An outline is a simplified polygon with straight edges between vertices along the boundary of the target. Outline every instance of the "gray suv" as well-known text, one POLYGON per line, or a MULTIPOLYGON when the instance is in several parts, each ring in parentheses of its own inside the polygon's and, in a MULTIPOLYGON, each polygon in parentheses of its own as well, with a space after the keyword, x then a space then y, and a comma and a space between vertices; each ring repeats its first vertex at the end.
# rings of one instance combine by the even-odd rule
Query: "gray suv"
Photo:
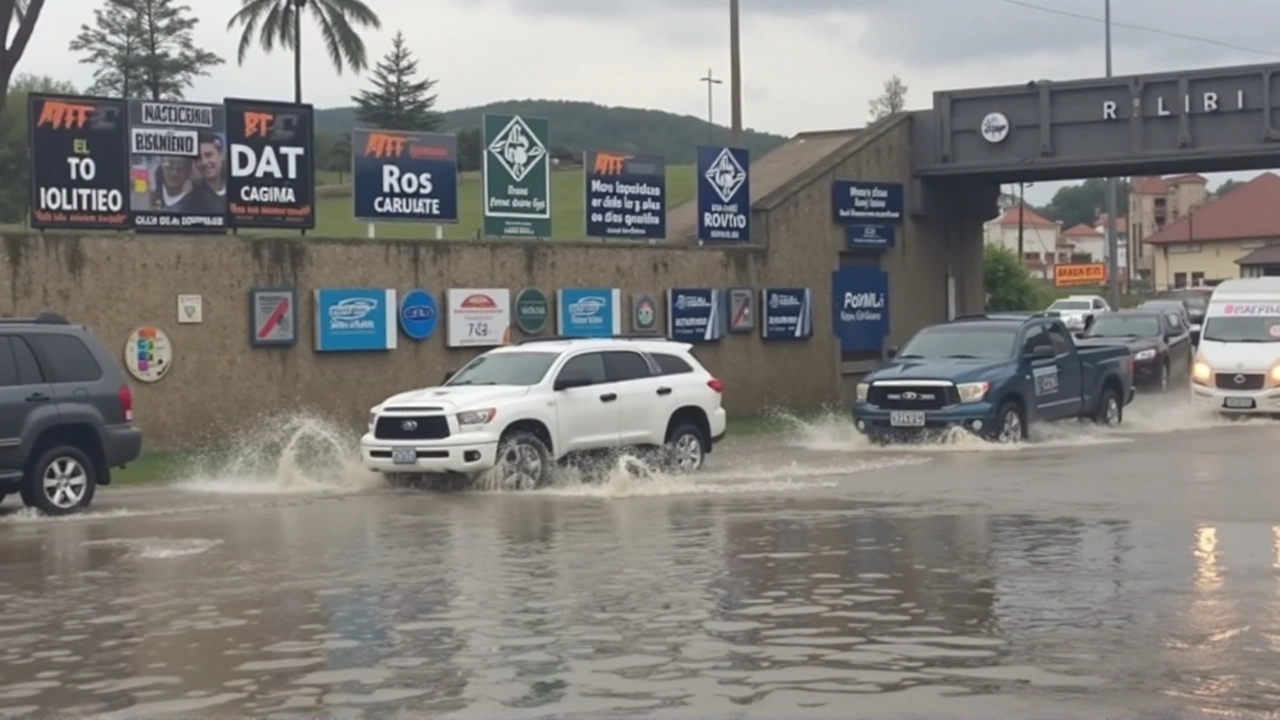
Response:
POLYGON ((65 515, 86 509, 91 503, 98 485, 110 484, 110 469, 135 460, 141 452, 142 432, 132 424, 132 392, 114 359, 85 327, 72 325, 57 313, 44 313, 33 319, 0 319, 0 501, 9 493, 18 493, 26 505, 51 515, 65 515))

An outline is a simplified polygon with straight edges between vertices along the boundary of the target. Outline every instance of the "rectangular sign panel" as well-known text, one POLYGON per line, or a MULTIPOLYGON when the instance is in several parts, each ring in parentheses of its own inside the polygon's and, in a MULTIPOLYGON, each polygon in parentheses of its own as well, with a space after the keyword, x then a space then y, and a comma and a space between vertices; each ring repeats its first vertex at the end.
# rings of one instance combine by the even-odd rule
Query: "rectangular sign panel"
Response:
POLYGON ((728 333, 748 333, 754 330, 756 326, 756 315, 755 304, 756 294, 753 288, 731 288, 727 291, 728 303, 728 333))
POLYGON ((511 311, 510 290, 493 288, 487 289, 450 288, 446 290, 447 334, 446 343, 448 347, 480 347, 505 345, 510 341, 511 311))
POLYGON ((458 188, 457 138, 453 135, 437 133, 357 129, 352 132, 353 164, 352 170, 354 218, 366 221, 409 221, 443 223, 456 223, 458 219, 458 188))
POLYGON ((888 274, 874 266, 846 266, 832 273, 833 328, 842 352, 875 352, 880 350, 889 331, 888 274))
POLYGON ((315 290, 315 350, 321 352, 383 351, 396 348, 398 335, 396 290, 376 288, 354 289, 344 288, 315 290))
POLYGON ((573 337, 611 337, 622 333, 622 321, 621 290, 614 288, 566 288, 558 291, 558 334, 573 337))
POLYGON ((100 98, 36 94, 28 95, 28 115, 30 166, 30 226, 37 229, 78 228, 126 229, 129 225, 128 207, 126 203, 126 168, 128 164, 127 111, 124 101, 100 98))
POLYGON ((1084 264, 1059 264, 1054 266, 1054 284, 1058 287, 1084 285, 1097 285, 1105 283, 1107 272, 1105 263, 1088 263, 1084 264))
POLYGON ((230 173, 228 185, 230 223, 235 227, 253 227, 311 229, 315 226, 314 189, 313 114, 312 106, 228 98, 225 102, 230 173))
POLYGON ((893 225, 852 224, 845 226, 846 244, 846 249, 851 251, 887 249, 893 247, 895 243, 895 229, 893 225))
POLYGON ((667 337, 673 340, 694 343, 714 342, 724 338, 724 305, 721 291, 709 288, 679 289, 672 288, 667 291, 667 337))
POLYGON ((154 102, 131 100, 129 104, 129 179, 131 222, 137 230, 174 231, 223 231, 227 225, 227 143, 224 105, 154 102))
POLYGON ((832 204, 834 220, 837 224, 845 224, 853 222, 900 222, 903 216, 904 204, 903 184, 894 183, 840 180, 835 180, 832 184, 832 204))
POLYGON ((643 239, 663 239, 666 233, 666 176, 665 157, 658 155, 643 155, 637 156, 599 151, 585 151, 584 156, 584 171, 586 222, 586 236, 591 237, 617 237, 643 239))
POLYGON ((697 148, 696 183, 697 215, 697 238, 704 243, 726 242, 731 243, 748 243, 750 239, 750 207, 749 154, 747 150, 738 148, 701 146, 697 148))
POLYGON ((250 314, 250 344, 255 347, 272 346, 291 346, 297 342, 297 326, 296 293, 293 288, 255 288, 250 290, 249 304, 250 314))
POLYGON ((761 291, 761 333, 764 340, 806 339, 812 337, 812 291, 806 288, 766 288, 761 291))
POLYGON ((489 237, 548 238, 552 233, 551 218, 549 125, 546 119, 486 114, 483 118, 483 198, 484 234, 489 237))

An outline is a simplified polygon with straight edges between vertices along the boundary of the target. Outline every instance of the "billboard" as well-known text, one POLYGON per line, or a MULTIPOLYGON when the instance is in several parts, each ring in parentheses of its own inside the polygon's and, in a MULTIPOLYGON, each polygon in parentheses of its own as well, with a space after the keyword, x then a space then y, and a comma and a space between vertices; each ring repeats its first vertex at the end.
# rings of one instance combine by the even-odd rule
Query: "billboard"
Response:
POLYGON ((157 102, 130 100, 129 105, 129 200, 131 223, 138 230, 220 231, 226 229, 227 195, 226 160, 226 113, 222 105, 157 102))
POLYGON ((806 288, 767 288, 761 290, 761 333, 764 340, 806 339, 812 337, 812 291, 806 288))
POLYGON ((606 338, 621 334, 622 328, 621 290, 616 288, 565 288, 558 291, 557 303, 558 309, 558 335, 582 338, 606 338))
POLYGON ((903 184, 897 183, 862 181, 834 180, 832 184, 832 199, 833 219, 836 224, 864 222, 899 222, 903 220, 904 204, 903 184))
POLYGON ((1081 264, 1059 264, 1054 266, 1054 286, 1063 287, 1087 285, 1100 285, 1105 284, 1107 276, 1107 268, 1105 263, 1085 263, 1081 264))
POLYGON ((38 94, 28 95, 28 117, 30 160, 30 226, 37 229, 78 228, 128 229, 129 209, 126 200, 126 168, 128 164, 127 127, 127 109, 124 101, 102 98, 38 94))
POLYGON ((313 113, 311 105, 237 99, 226 99, 225 104, 229 167, 228 202, 229 217, 233 227, 243 227, 310 229, 315 227, 314 188, 313 113))
POLYGON ((550 238, 552 230, 551 215, 549 122, 545 119, 505 115, 484 114, 483 119, 483 199, 484 235, 491 237, 550 238))
POLYGON ((410 131, 355 129, 352 134, 352 169, 354 218, 366 221, 410 221, 455 224, 458 220, 458 148, 456 135, 410 131))
POLYGON ((880 352, 889 331, 888 274, 876 266, 856 265, 843 267, 832 274, 833 331, 837 338, 842 352, 880 352))
POLYGON ((585 151, 584 156, 584 181, 587 237, 618 237, 654 240, 664 238, 666 234, 666 175, 665 158, 660 155, 630 155, 599 151, 585 151))
POLYGON ((384 351, 397 348, 397 293, 395 289, 373 288, 319 288, 314 291, 315 313, 315 351, 322 352, 384 351))
POLYGON ((713 342, 724 338, 724 305, 721 291, 710 288, 672 288, 667 291, 667 337, 673 340, 692 343, 713 342))
POLYGON ((747 149, 700 146, 697 150, 696 180, 697 224, 697 237, 702 242, 721 242, 746 243, 750 241, 750 201, 749 156, 747 149))
POLYGON ((446 347, 489 347, 509 344, 511 335, 511 301, 509 288, 448 288, 444 296, 447 312, 446 347))

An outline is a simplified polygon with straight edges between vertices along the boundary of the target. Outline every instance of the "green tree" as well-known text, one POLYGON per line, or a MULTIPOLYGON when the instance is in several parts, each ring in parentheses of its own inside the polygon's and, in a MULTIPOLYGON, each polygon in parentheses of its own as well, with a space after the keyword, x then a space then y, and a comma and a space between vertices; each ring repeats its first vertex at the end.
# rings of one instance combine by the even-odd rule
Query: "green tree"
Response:
POLYGON ((1045 291, 1021 264, 1015 252, 1001 246, 987 246, 984 250, 984 285, 986 293, 986 310, 990 312, 1036 310, 1042 308, 1045 303, 1045 291))
POLYGON ((0 0, 0 38, 4 41, 0 46, 0 91, 0 111, 7 105, 9 86, 18 63, 26 49, 43 8, 44 0, 0 0))
POLYGON ((345 175, 351 171, 352 161, 351 134, 347 132, 334 133, 316 137, 316 145, 320 150, 321 163, 324 170, 336 173, 338 184, 343 184, 345 175))
POLYGON ((392 50, 374 67, 372 81, 373 88, 360 91, 352 100, 356 103, 356 117, 360 123, 374 128, 406 130, 433 131, 440 126, 440 115, 432 110, 438 97, 430 93, 437 81, 429 78, 417 79, 418 63, 407 46, 402 33, 398 31, 393 39, 392 50))
POLYGON ((881 95, 869 101, 869 113, 873 121, 881 119, 891 114, 902 111, 905 107, 905 97, 909 87, 904 83, 900 77, 895 74, 884 82, 881 95))
POLYGON ((94 11, 94 26, 85 24, 70 45, 70 50, 86 54, 80 62, 95 66, 95 83, 90 89, 91 93, 115 97, 141 97, 153 100, 180 100, 197 76, 208 75, 209 69, 224 62, 222 58, 195 45, 192 32, 199 20, 192 16, 190 6, 176 4, 175 0, 105 0, 103 7, 94 11))
POLYGON ((0 111, 0 223, 21 223, 27 220, 29 195, 28 119, 26 98, 30 92, 77 94, 77 89, 69 83, 44 76, 20 74, 9 83, 6 105, 0 111))
POLYGON ((1214 198, 1220 198, 1232 191, 1242 186, 1247 183, 1233 179, 1229 179, 1225 181, 1214 190, 1212 194, 1214 198))
POLYGON ((258 42, 264 51, 270 53, 277 45, 294 53, 295 102, 302 102, 302 46, 301 17, 304 9, 309 9, 312 17, 320 27, 323 42, 334 66, 340 75, 347 67, 358 73, 367 67, 366 46, 355 28, 380 29, 380 17, 361 0, 241 0, 242 6, 229 20, 227 29, 239 24, 242 28, 237 57, 238 63, 243 64, 256 33, 258 42))
MULTIPOLYGON (((1082 223, 1092 226, 1100 213, 1105 212, 1106 206, 1106 180, 1101 178, 1091 178, 1079 184, 1061 187, 1054 195, 1046 209, 1047 214, 1054 219, 1062 221, 1064 229, 1082 223)), ((1128 200, 1130 187, 1127 181, 1117 180, 1117 217, 1127 216, 1128 200)))
POLYGON ((457 135, 458 139, 459 171, 480 171, 483 157, 481 132, 479 128, 471 128, 460 131, 457 135))

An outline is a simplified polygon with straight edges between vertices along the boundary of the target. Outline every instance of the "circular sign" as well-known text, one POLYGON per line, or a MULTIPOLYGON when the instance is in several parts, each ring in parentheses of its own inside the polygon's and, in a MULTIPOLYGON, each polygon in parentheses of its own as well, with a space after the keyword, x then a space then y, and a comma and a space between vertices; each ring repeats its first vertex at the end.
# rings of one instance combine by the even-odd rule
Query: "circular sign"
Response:
POLYGON ((985 116, 982 121, 980 128, 981 135, 989 143, 1000 143, 1008 137, 1010 130, 1010 124, 1007 117, 1003 114, 999 112, 992 112, 985 116))
POLYGON ((653 297, 646 293, 642 293, 635 298, 633 306, 633 330, 637 332, 648 332, 656 329, 657 321, 657 305, 653 297))
POLYGON ((124 350, 126 368, 133 377, 140 381, 150 383, 155 382, 163 378, 172 366, 172 347, 166 334, 157 327, 144 326, 136 329, 128 338, 124 350))
POLYGON ((515 299, 514 306, 515 325, 523 332, 530 335, 542 332, 546 327, 550 319, 550 304, 547 296, 541 291, 535 288, 525 288, 518 293, 515 299))
POLYGON ((1269 330, 1269 334, 1273 337, 1280 338, 1280 324, 1270 326, 1269 330))
POLYGON ((405 293, 400 302, 399 315, 400 326, 405 335, 414 340, 423 340, 429 337, 434 331, 438 323, 438 310, 434 298, 426 291, 420 288, 416 288, 405 293))

